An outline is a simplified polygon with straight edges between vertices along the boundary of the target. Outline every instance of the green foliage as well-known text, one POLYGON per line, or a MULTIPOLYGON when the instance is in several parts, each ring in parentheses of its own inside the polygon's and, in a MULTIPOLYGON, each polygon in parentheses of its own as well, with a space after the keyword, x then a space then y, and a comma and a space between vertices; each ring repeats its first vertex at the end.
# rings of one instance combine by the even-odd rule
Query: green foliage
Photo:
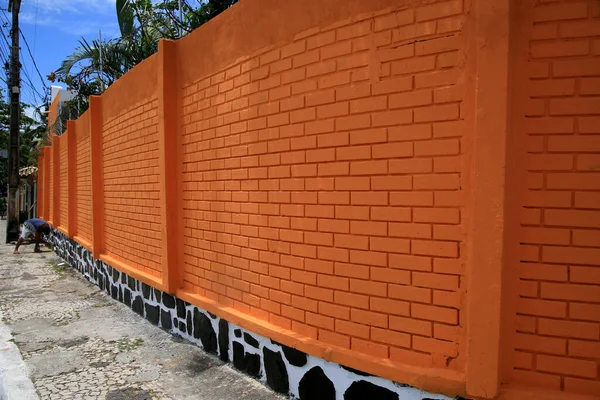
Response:
POLYGON ((67 113, 70 118, 75 118, 87 109, 89 96, 99 94, 107 87, 140 62, 156 52, 161 39, 176 39, 194 30, 240 0, 181 0, 181 18, 180 20, 179 0, 163 0, 158 2, 150 0, 116 0, 116 12, 121 35, 118 39, 89 41, 83 38, 79 41, 79 45, 73 53, 63 61, 57 71, 50 74, 47 78, 52 82, 58 81, 66 84, 68 89, 79 93, 77 97, 69 102, 67 113))

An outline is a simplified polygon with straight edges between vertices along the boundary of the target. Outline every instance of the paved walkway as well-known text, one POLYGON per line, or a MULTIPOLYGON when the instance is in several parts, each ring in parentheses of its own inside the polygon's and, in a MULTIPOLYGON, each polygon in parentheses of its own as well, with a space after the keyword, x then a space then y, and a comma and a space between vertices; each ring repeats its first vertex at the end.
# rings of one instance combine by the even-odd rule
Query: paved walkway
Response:
POLYGON ((5 221, 0 221, 0 319, 0 374, 0 398, 6 397, 10 400, 48 399, 105 399, 109 400, 128 399, 140 400, 161 399, 232 399, 264 400, 280 398, 260 383, 223 364, 220 360, 150 324, 125 306, 111 299, 86 281, 52 252, 34 254, 32 245, 23 247, 20 255, 12 255, 13 246, 4 245, 5 221), (25 364, 20 363, 19 351, 25 364))

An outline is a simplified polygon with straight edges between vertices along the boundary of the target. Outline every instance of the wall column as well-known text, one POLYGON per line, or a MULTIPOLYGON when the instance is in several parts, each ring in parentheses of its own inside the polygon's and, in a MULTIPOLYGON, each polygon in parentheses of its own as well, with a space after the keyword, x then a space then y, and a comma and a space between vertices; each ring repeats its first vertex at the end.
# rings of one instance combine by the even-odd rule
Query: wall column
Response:
POLYGON ((470 169, 471 176, 466 177, 470 188, 470 197, 467 207, 467 238, 467 267, 465 273, 467 282, 466 307, 466 338, 467 342, 466 387, 469 397, 493 398, 498 394, 500 382, 500 351, 502 300, 502 285, 505 251, 504 246, 505 210, 505 176, 508 123, 509 19, 509 0, 478 0, 473 2, 472 16, 464 30, 470 47, 468 53, 473 55, 469 68, 471 100, 465 104, 468 118, 473 128, 471 148, 472 154, 470 169))
POLYGON ((76 207, 76 203, 77 199, 76 194, 76 183, 77 173, 76 169, 77 157, 77 138, 75 121, 67 121, 68 143, 67 147, 68 169, 68 236, 72 238, 76 235, 76 207))
POLYGON ((43 153, 42 149, 42 154, 38 155, 38 159, 37 190, 36 197, 35 201, 37 202, 36 212, 36 217, 46 219, 44 207, 44 191, 43 193, 45 187, 44 182, 45 168, 45 162, 43 153))
POLYGON ((54 136, 53 141, 52 147, 53 157, 53 172, 52 170, 53 178, 53 223, 54 227, 58 229, 60 222, 60 136, 54 136))
POLYGON ((181 287, 181 256, 183 252, 182 213, 182 161, 181 136, 178 130, 178 98, 176 62, 176 42, 162 39, 159 43, 158 54, 159 63, 158 70, 158 124, 159 146, 159 170, 162 247, 162 280, 164 290, 170 293, 174 293, 181 287))
POLYGON ((52 147, 47 145, 44 149, 44 163, 45 161, 44 167, 45 171, 44 176, 45 181, 44 184, 44 190, 43 197, 45 202, 44 206, 45 218, 48 222, 51 222, 51 214, 52 212, 49 207, 50 201, 49 195, 50 191, 50 177, 52 173, 50 169, 50 163, 52 155, 52 147))
POLYGON ((102 99, 100 96, 91 96, 89 105, 90 121, 90 139, 91 161, 92 202, 92 246, 94 258, 99 259, 104 249, 104 199, 103 176, 103 148, 102 99))

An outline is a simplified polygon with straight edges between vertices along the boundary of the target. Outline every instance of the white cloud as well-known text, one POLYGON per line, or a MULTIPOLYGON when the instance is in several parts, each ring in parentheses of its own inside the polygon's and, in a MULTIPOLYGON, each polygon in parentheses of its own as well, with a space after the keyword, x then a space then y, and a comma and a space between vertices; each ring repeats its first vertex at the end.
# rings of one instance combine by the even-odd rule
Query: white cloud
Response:
POLYGON ((75 18, 61 15, 52 16, 47 14, 43 16, 38 15, 37 17, 29 12, 25 12, 20 15, 21 23, 49 27, 53 27, 64 33, 79 36, 85 36, 96 33, 100 30, 111 33, 118 29, 117 23, 112 23, 100 22, 97 20, 89 20, 79 15, 75 18))
POLYGON ((59 14, 66 13, 83 14, 90 11, 107 13, 110 12, 114 12, 115 6, 115 0, 37 0, 35 1, 30 1, 25 8, 24 6, 22 11, 28 11, 42 13, 49 13, 59 14))

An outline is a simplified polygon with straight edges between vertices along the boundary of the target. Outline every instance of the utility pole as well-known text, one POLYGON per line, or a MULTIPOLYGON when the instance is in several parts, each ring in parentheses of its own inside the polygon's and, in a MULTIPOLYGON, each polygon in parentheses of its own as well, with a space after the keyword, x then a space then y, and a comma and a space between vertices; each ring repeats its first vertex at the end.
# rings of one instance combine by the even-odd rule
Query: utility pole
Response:
POLYGON ((17 194, 19 183, 19 168, 20 160, 19 149, 20 145, 19 141, 20 137, 20 73, 19 44, 19 16, 21 0, 9 0, 9 11, 12 12, 12 26, 11 35, 12 41, 10 75, 9 83, 10 105, 10 119, 8 161, 9 187, 7 202, 7 221, 6 242, 9 243, 18 239, 19 233, 19 214, 17 204, 17 194))

